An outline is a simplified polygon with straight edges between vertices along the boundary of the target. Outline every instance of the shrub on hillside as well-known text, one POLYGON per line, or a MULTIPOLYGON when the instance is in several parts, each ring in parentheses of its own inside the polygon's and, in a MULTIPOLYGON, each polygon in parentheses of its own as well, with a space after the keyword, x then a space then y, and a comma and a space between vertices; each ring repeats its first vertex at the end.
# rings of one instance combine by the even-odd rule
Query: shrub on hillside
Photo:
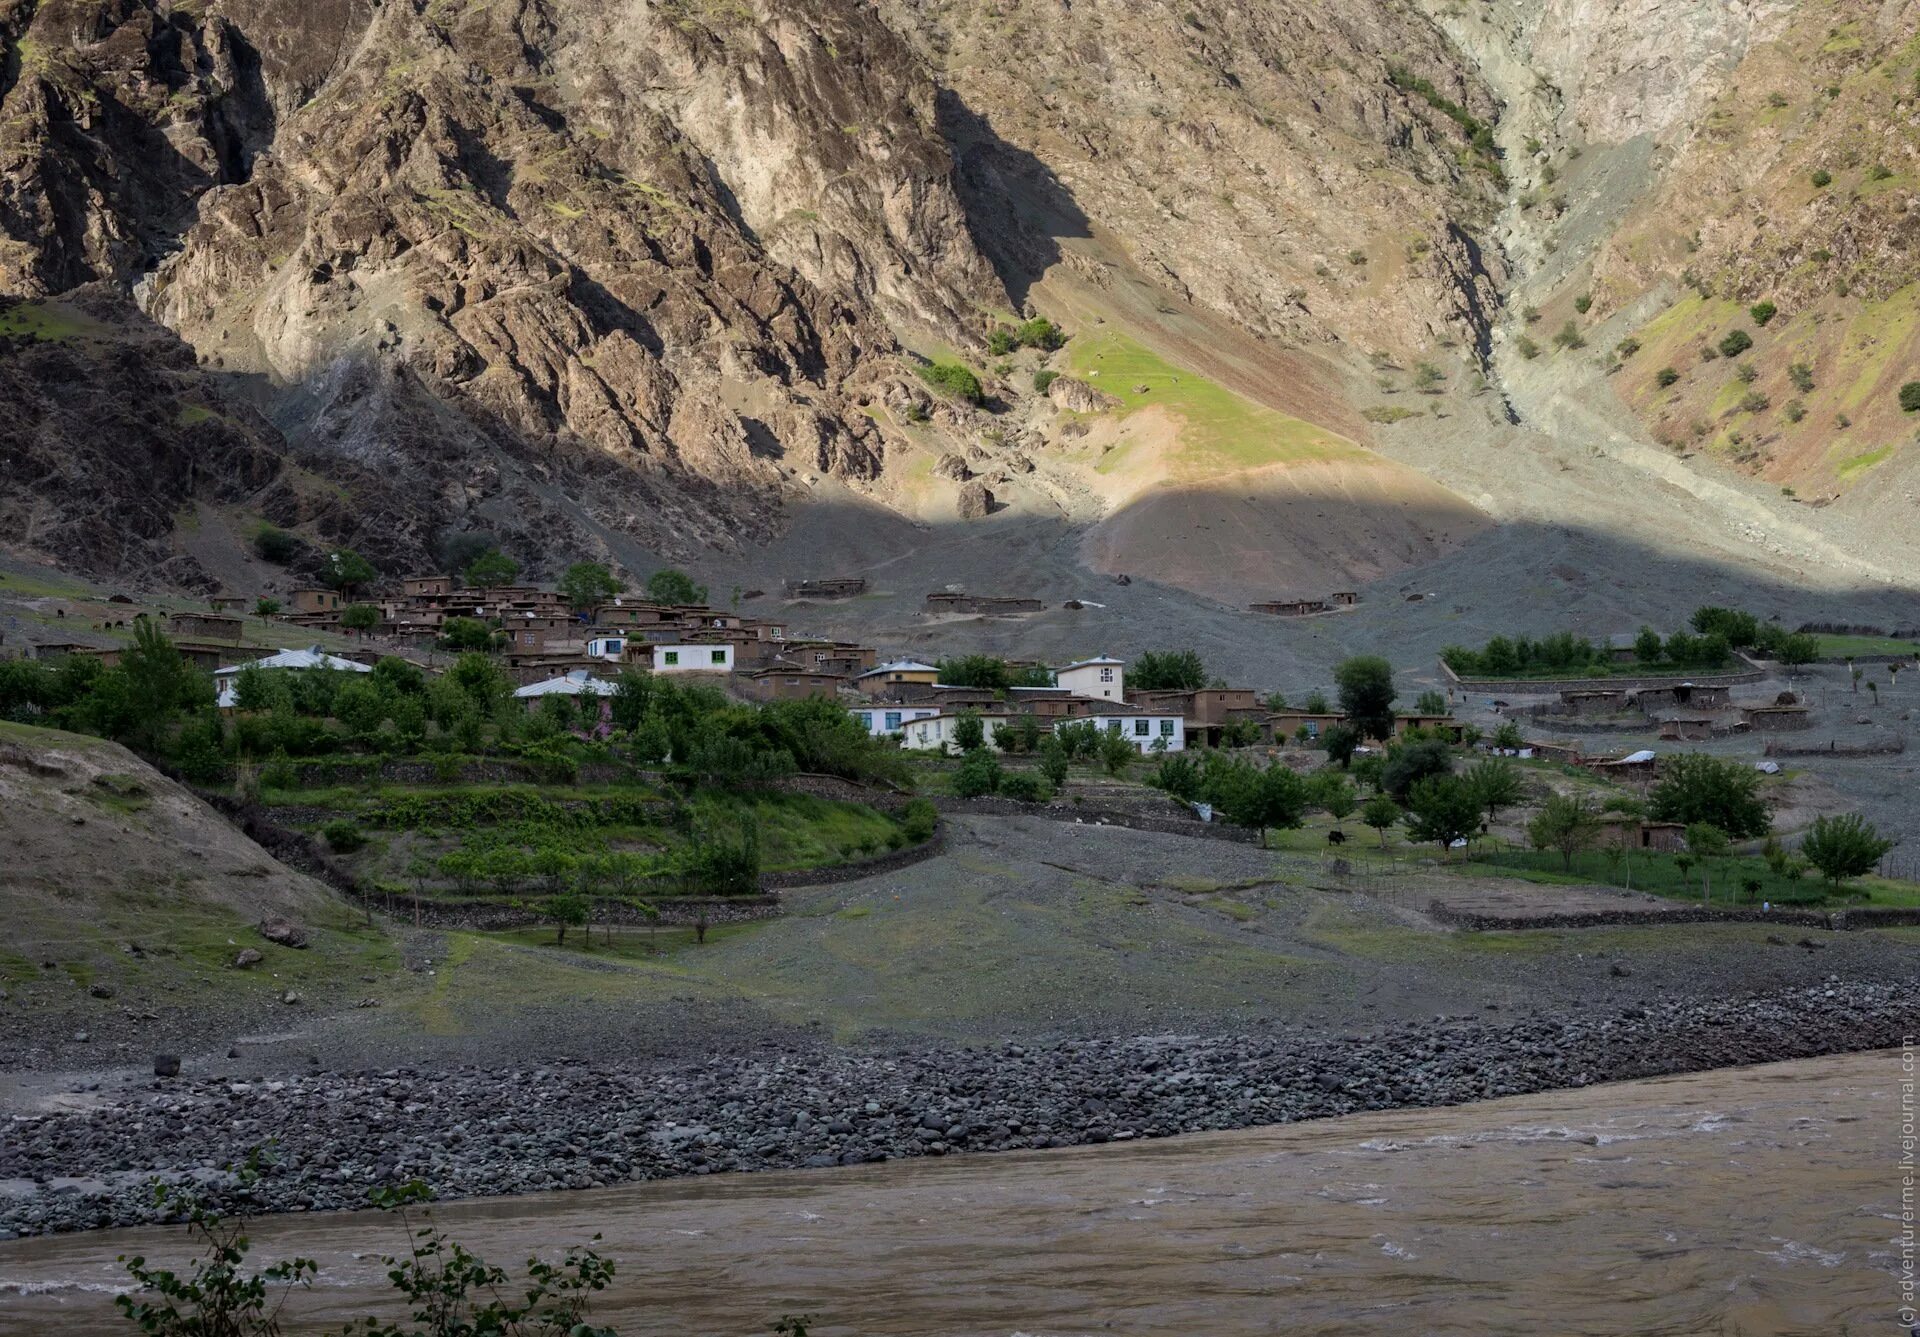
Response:
POLYGON ((1023 802, 1046 802, 1052 795, 1052 791, 1042 778, 1029 772, 1016 771, 1003 773, 998 786, 999 795, 1023 802))
POLYGON ((969 404, 978 405, 984 401, 984 390, 976 374, 964 366, 953 363, 935 363, 918 369, 922 379, 940 391, 969 404))
POLYGON ((1750 306, 1749 313, 1755 324, 1763 327, 1767 325, 1777 312, 1777 306, 1769 300, 1763 300, 1750 306))
POLYGON ((903 809, 900 820, 901 829, 910 842, 917 844, 931 838, 937 827, 938 815, 933 803, 921 798, 910 801, 903 809))
POLYGON ((1680 378, 1680 374, 1674 367, 1668 366, 1663 368, 1656 374, 1655 381, 1660 388, 1667 388, 1678 382, 1680 378))
POLYGON ((1724 336, 1717 346, 1719 351, 1724 357, 1735 358, 1752 347, 1753 341, 1750 335, 1742 329, 1734 329, 1724 336))
POLYGON ((365 834, 358 824, 350 819, 340 818, 326 823, 321 830, 322 837, 333 852, 343 854, 351 853, 364 847, 367 842, 365 834))
POLYGON ((1898 401, 1902 410, 1909 413, 1920 412, 1920 381, 1912 381, 1903 384, 1898 393, 1898 401))

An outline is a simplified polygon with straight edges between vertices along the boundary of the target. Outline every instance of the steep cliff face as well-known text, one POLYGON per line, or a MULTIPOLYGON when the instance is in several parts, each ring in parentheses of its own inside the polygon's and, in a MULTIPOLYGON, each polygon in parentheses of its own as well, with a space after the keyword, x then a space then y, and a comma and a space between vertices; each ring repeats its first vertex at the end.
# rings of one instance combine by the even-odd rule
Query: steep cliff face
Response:
POLYGON ((783 497, 812 477, 870 480, 881 470, 882 441, 853 400, 897 368, 894 330, 962 338, 977 308, 1006 300, 967 234, 927 75, 864 6, 640 3, 569 7, 228 3, 205 10, 123 0, 21 4, 8 14, 16 53, 0 149, 0 288, 42 294, 93 278, 134 284, 142 305, 284 428, 295 449, 388 478, 387 502, 368 507, 366 532, 331 536, 418 561, 434 528, 475 526, 585 546, 599 525, 668 551, 765 535, 783 497))
POLYGON ((913 40, 952 91, 945 108, 949 135, 965 145, 965 170, 987 232, 981 239, 1016 279, 1038 277, 1064 249, 1099 281, 1076 239, 1106 240, 1152 280, 1261 337, 1308 345, 1344 344, 1352 354, 1424 355, 1447 343, 1474 344, 1496 299, 1497 265, 1469 242, 1498 205, 1500 171, 1484 134, 1498 108, 1436 29, 1412 10, 1351 0, 1309 6, 1236 4, 1223 0, 881 0, 884 13, 913 40))

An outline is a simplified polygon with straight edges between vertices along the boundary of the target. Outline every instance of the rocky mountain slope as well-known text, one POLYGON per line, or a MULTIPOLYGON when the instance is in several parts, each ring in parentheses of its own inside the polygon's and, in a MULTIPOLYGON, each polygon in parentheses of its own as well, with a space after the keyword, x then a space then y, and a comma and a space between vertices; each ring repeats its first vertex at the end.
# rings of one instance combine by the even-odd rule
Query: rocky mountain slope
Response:
POLYGON ((1226 601, 1382 578, 1477 541, 1492 517, 1561 522, 1581 501, 1514 487, 1491 453, 1539 428, 1568 459, 1604 450, 1628 472, 1700 499, 1732 561, 1757 534, 1793 561, 1829 562, 1911 477, 1911 420, 1896 403, 1914 362, 1915 5, 1894 0, 1644 0, 1603 8, 1556 0, 1250 7, 1225 0, 595 0, 590 4, 243 0, 0 0, 0 292, 26 301, 0 317, 13 393, 42 407, 2 443, 33 465, 13 549, 92 572, 213 585, 168 518, 215 509, 237 537, 265 518, 398 569, 430 562, 450 533, 485 532, 532 566, 596 550, 623 564, 762 549, 806 507, 872 506, 991 543, 996 515, 1061 526, 1087 569, 1150 575, 1226 601), (989 345, 992 326, 1043 312, 1075 336, 1060 353, 989 345), (966 362, 983 385, 977 405, 922 383, 929 361, 966 362), (165 466, 144 492, 117 462, 129 434, 165 466), (86 395, 62 394, 76 358, 103 369, 86 395), (1716 349, 1735 325, 1755 341, 1743 359, 1716 349), (140 308, 106 313, 110 289, 140 308))

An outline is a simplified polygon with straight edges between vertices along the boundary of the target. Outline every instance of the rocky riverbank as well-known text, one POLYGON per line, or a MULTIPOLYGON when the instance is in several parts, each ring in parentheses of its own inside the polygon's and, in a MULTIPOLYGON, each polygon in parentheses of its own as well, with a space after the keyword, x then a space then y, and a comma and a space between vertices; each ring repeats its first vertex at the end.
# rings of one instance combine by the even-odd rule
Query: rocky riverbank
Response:
POLYGON ((845 1164, 960 1152, 1053 1147, 1271 1124, 1408 1105, 1436 1105, 1639 1077, 1891 1046, 1920 1026, 1920 1004, 1909 989, 1835 982, 1825 987, 1504 1023, 1464 1017, 1352 1036, 1145 1037, 975 1049, 923 1048, 886 1053, 816 1048, 690 1063, 622 1066, 568 1062, 500 1070, 398 1070, 256 1082, 154 1080, 97 1109, 14 1118, 0 1146, 0 1232, 28 1235, 153 1221, 151 1178, 200 1181, 215 1201, 275 1212, 361 1207, 372 1184, 421 1177, 444 1198, 586 1188, 661 1177, 845 1164), (252 1190, 234 1188, 218 1168, 270 1143, 277 1161, 252 1190))

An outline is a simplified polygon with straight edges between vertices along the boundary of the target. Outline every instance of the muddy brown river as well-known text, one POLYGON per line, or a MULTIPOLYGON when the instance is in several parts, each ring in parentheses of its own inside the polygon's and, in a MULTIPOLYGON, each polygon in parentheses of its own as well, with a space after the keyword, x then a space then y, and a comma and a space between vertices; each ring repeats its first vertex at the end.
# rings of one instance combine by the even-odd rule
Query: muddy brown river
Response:
MULTIPOLYGON (((448 1204, 437 1214, 459 1239, 491 1260, 508 1264, 601 1234, 620 1276, 594 1318, 633 1334, 764 1334, 782 1313, 817 1315, 816 1334, 1325 1334, 1900 1334, 1902 1055, 1882 1052, 1629 1083, 1441 1109, 1368 1114, 1292 1126, 1064 1150, 652 1184, 613 1190, 448 1204)), ((131 1333, 110 1309, 123 1251, 177 1259, 180 1233, 143 1229, 0 1243, 0 1334, 131 1333)), ((388 1308, 377 1255, 402 1243, 395 1221, 355 1214, 272 1218, 253 1231, 256 1259, 299 1253, 320 1261, 319 1284, 290 1303, 290 1332, 313 1333, 388 1308)))

